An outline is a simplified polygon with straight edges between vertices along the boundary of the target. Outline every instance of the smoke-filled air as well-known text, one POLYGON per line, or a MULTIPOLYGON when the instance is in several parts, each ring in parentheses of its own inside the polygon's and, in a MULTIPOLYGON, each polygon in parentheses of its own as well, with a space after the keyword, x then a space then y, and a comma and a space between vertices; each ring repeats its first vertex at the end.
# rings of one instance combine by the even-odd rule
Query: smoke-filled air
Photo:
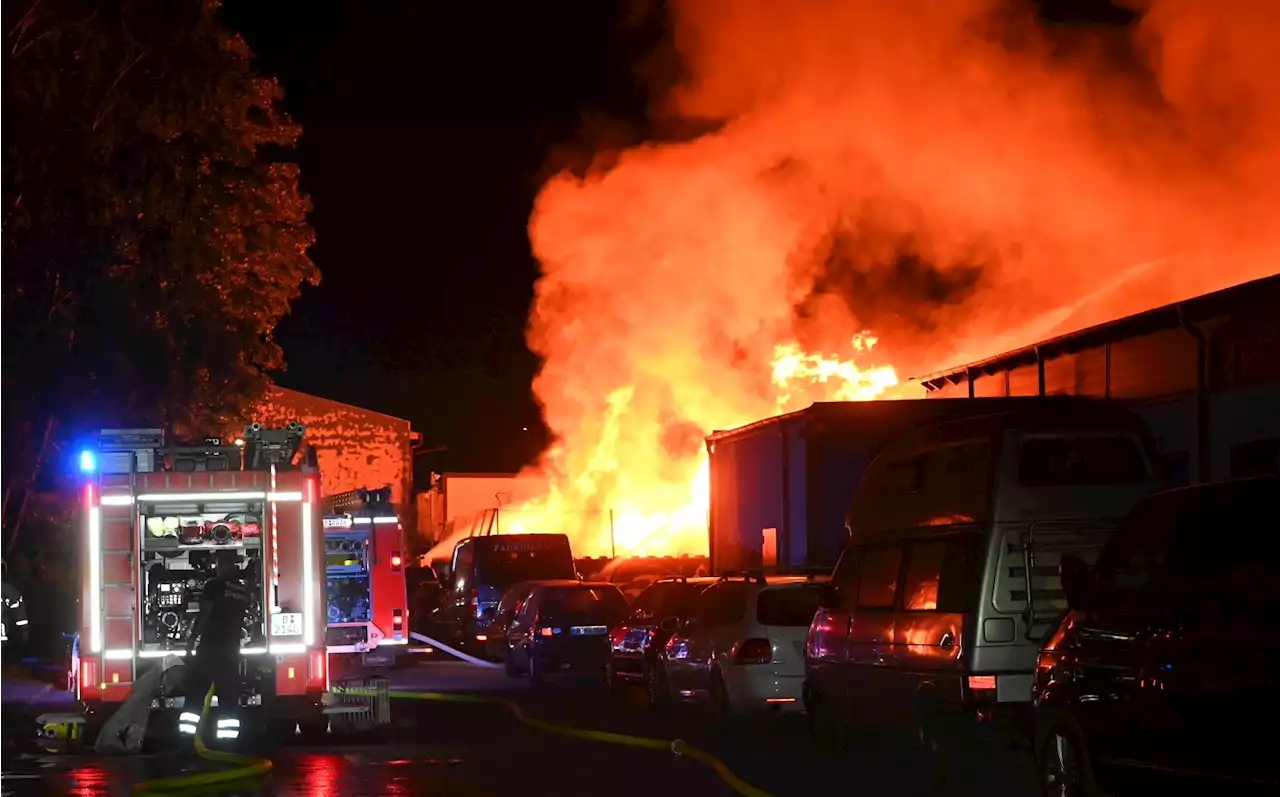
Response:
POLYGON ((1156 0, 1138 5, 1139 23, 1107 33, 1045 30, 1028 8, 997 0, 865 1, 687 0, 671 3, 671 32, 685 71, 677 88, 656 99, 656 116, 710 121, 706 135, 678 143, 653 143, 615 154, 584 178, 565 172, 548 181, 537 200, 528 231, 542 270, 528 328, 529 344, 545 363, 533 386, 556 440, 535 469, 552 477, 550 494, 504 513, 503 531, 567 531, 580 555, 608 554, 611 534, 619 554, 706 553, 706 434, 822 401, 921 396, 909 378, 1280 270, 1280 97, 1273 80, 1280 72, 1280 4, 1270 0, 1156 0))

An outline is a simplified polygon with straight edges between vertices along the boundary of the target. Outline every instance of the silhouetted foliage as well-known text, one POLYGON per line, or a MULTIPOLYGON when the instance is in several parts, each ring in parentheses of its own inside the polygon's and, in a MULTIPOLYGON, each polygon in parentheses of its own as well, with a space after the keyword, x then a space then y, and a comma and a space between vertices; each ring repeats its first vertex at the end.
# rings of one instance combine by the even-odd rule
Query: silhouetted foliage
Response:
POLYGON ((298 191, 298 167, 277 158, 301 133, 278 105, 283 93, 275 81, 255 76, 246 42, 220 24, 213 0, 25 0, 4 4, 3 279, 4 521, 9 534, 36 474, 59 441, 98 425, 152 423, 191 427, 236 415, 263 392, 269 372, 284 365, 271 333, 305 283, 316 283, 320 275, 306 254, 314 235, 306 220, 310 201, 298 191))

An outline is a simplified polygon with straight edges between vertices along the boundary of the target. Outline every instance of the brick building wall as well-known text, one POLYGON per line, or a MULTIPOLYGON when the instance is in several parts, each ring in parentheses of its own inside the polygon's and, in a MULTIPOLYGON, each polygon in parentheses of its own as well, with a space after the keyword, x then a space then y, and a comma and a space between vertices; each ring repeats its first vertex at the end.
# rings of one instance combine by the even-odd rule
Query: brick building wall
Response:
POLYGON ((365 487, 378 488, 389 485, 392 489, 392 500, 398 507, 405 526, 413 529, 414 504, 413 499, 412 449, 415 436, 409 421, 340 402, 275 386, 255 409, 251 419, 266 426, 280 426, 294 419, 307 426, 305 441, 316 449, 324 494, 329 495, 365 487))

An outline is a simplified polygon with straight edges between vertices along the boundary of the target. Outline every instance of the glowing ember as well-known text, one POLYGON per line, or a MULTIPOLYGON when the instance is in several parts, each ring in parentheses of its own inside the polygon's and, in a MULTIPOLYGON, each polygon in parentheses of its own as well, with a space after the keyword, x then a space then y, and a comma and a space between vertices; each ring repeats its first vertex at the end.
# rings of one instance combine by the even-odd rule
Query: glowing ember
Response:
POLYGON ((671 0, 671 29, 687 80, 652 103, 660 116, 696 120, 706 135, 676 143, 652 143, 615 154, 586 176, 562 172, 542 187, 529 225, 531 243, 542 268, 528 329, 529 344, 544 362, 533 387, 557 440, 537 467, 555 487, 543 500, 504 512, 503 530, 568 531, 581 554, 608 553, 611 535, 621 554, 706 551, 706 434, 825 400, 903 396, 897 374, 922 373, 1023 345, 1073 324, 1095 323, 1275 272, 1280 252, 1280 98, 1271 77, 1280 71, 1280 50, 1271 43, 1280 8, 1273 0, 1236 0, 1229 15, 1200 0, 1142 0, 1134 27, 1102 33, 1040 27, 1028 9, 999 0, 955 0, 933 3, 671 0))

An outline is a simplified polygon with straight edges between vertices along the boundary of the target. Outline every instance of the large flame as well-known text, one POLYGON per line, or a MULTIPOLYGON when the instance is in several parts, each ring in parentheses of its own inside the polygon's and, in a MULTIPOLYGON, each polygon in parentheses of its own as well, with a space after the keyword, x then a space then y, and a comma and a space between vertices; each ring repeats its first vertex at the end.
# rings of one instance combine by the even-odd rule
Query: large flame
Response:
POLYGON ((687 77, 655 104, 663 117, 697 119, 711 132, 689 141, 650 144, 615 154, 585 177, 563 172, 543 186, 530 223, 531 242, 543 269, 529 326, 529 344, 545 361, 534 387, 557 441, 537 466, 555 485, 544 499, 507 512, 504 530, 569 531, 581 552, 705 552, 707 488, 704 434, 823 400, 907 396, 897 377, 989 355, 1059 332, 1276 272, 1280 238, 1280 93, 1274 90, 1280 51, 1268 40, 1280 26, 1280 2, 1236 0, 1228 14, 1201 0, 1146 0, 1140 22, 1121 32, 1050 31, 1003 0, 930 2, 725 0, 672 0, 671 29, 687 77))
MULTIPOLYGON (((696 437, 697 449, 670 447, 660 439, 673 430, 637 404, 637 384, 628 384, 608 392, 598 422, 592 424, 592 435, 575 458, 563 444, 549 452, 544 461, 565 463, 564 477, 553 481, 548 496, 503 509, 502 530, 507 533, 562 532, 570 534, 579 555, 657 555, 677 553, 706 554, 709 492, 708 456, 700 442, 708 427, 678 428, 677 435, 696 437)), ((899 379, 891 365, 861 366, 855 357, 866 357, 876 340, 866 332, 854 336, 847 345, 851 356, 841 360, 838 354, 805 353, 795 342, 775 345, 772 360, 763 371, 770 388, 763 388, 752 412, 736 415, 720 412, 726 426, 737 426, 771 413, 792 411, 817 400, 852 400, 895 397, 899 379)), ((692 438, 674 441, 689 446, 692 438)))

